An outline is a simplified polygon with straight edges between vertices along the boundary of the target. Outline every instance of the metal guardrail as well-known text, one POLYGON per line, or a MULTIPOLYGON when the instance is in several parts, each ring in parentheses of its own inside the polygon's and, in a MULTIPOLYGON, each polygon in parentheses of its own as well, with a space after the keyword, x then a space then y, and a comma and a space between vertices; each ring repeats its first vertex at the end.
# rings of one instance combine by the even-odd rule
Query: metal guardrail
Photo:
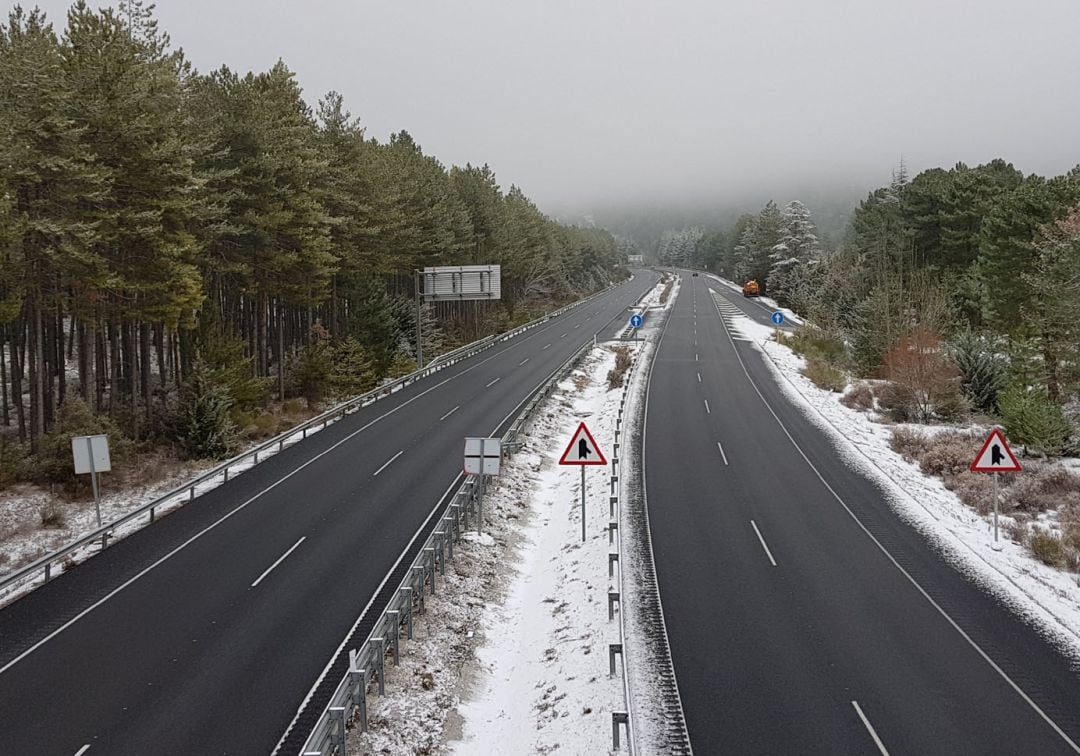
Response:
POLYGON ((16 584, 40 578, 44 584, 53 578, 53 567, 81 549, 100 544, 100 551, 106 548, 118 529, 142 517, 148 517, 146 524, 154 522, 158 509, 171 505, 180 505, 195 498, 197 487, 221 476, 224 483, 229 480, 230 470, 251 461, 253 466, 270 454, 278 452, 299 433, 301 441, 306 438, 309 430, 318 426, 322 428, 376 401, 392 394, 421 379, 514 337, 549 320, 605 294, 621 284, 615 284, 502 334, 486 337, 439 356, 424 368, 386 383, 369 392, 344 402, 204 472, 180 486, 52 552, 0 579, 0 596, 16 584))
MULTIPOLYGON (((412 639, 413 612, 422 612, 425 593, 436 594, 436 574, 445 575, 446 559, 452 559, 454 544, 460 541, 461 533, 468 528, 469 518, 479 516, 481 488, 474 477, 470 477, 458 490, 436 521, 435 528, 426 540, 364 642, 359 648, 350 650, 348 669, 336 688, 301 750, 302 756, 321 756, 345 753, 346 725, 356 716, 361 732, 367 729, 367 689, 373 680, 377 682, 379 696, 385 694, 385 666, 387 653, 392 649, 394 664, 398 663, 399 646, 403 627, 407 638, 412 639)), ((536 392, 502 437, 503 451, 509 454, 521 448, 520 438, 540 405, 593 347, 593 343, 586 343, 558 368, 536 392)))

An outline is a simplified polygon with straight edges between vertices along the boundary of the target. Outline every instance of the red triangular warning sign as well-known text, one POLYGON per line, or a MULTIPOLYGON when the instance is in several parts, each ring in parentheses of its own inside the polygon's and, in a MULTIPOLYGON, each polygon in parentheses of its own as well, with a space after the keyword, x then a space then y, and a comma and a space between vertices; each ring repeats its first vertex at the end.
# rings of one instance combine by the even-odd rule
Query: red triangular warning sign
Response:
POLYGON ((1021 472, 1022 468, 1008 446, 1004 437, 1000 430, 995 427, 990 434, 970 467, 971 472, 1021 472))
POLYGON ((583 421, 581 421, 570 442, 559 461, 559 465, 606 465, 607 461, 595 440, 583 421))

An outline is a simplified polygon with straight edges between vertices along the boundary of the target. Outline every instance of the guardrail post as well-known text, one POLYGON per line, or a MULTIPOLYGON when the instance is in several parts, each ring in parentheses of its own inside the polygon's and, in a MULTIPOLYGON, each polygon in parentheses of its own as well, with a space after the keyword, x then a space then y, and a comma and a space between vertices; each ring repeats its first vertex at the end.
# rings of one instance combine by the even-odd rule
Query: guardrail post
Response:
POLYGON ((389 610, 385 612, 391 623, 393 630, 391 638, 394 654, 394 666, 398 666, 400 662, 400 612, 397 610, 389 610))
POLYGON ((411 568, 415 576, 417 570, 419 572, 418 591, 417 596, 419 603, 419 609, 420 613, 424 613, 424 583, 426 579, 426 569, 421 565, 415 565, 411 568))
POLYGON ((44 582, 48 582, 51 578, 51 562, 47 562, 44 567, 44 582))
POLYGON ((446 562, 445 555, 445 531, 437 531, 434 533, 437 544, 438 559, 440 575, 445 576, 445 566, 446 562))
POLYGON ((229 468, 225 467, 223 471, 224 473, 224 482, 228 483, 229 477, 229 468))
POLYGON ((614 610, 615 604, 620 603, 619 592, 609 590, 608 595, 609 622, 614 619, 614 610))
POLYGON ((612 724, 613 750, 620 750, 620 725, 625 726, 627 730, 627 737, 629 740, 629 720, 627 712, 612 712, 612 724))
POLYGON ((328 711, 331 724, 330 733, 332 745, 338 748, 344 749, 345 745, 345 726, 344 707, 330 707, 328 711))
POLYGON ((189 501, 192 501, 195 497, 195 487, 194 485, 189 488, 189 501))
POLYGON ((609 517, 615 517, 615 508, 618 501, 618 496, 609 496, 609 517))
POLYGON ((615 663, 616 656, 621 656, 623 651, 622 643, 611 643, 609 646, 609 675, 613 677, 616 673, 616 661, 615 663))
POLYGON ((618 525, 617 521, 610 521, 608 526, 609 540, 609 546, 614 542, 614 532, 618 529, 618 525))
POLYGON ((444 526, 444 541, 446 539, 447 555, 450 560, 453 560, 453 517, 449 515, 442 517, 442 521, 444 526))
POLYGON ((619 560, 619 556, 618 552, 608 553, 609 578, 614 578, 614 566, 619 560))
POLYGON ((101 534, 101 550, 106 550, 107 546, 108 539, 110 534, 106 531, 101 534))
POLYGON ((377 654, 378 694, 381 697, 385 695, 385 653, 386 649, 385 638, 380 637, 371 639, 376 648, 377 654))
POLYGON ((431 594, 436 595, 435 555, 435 550, 431 546, 424 549, 426 562, 428 563, 428 568, 430 572, 431 584, 431 594))
POLYGON ((150 517, 150 521, 152 524, 155 520, 155 507, 151 507, 149 511, 150 517))
POLYGON ((367 732, 367 708, 366 704, 367 686, 367 670, 358 667, 358 653, 354 648, 350 653, 350 661, 349 678, 354 702, 360 713, 360 732, 367 732))
POLYGON ((610 495, 614 495, 615 493, 618 477, 613 475, 610 481, 610 495))
POLYGON ((406 603, 407 637, 409 640, 413 640, 413 613, 414 593, 412 587, 406 586, 400 590, 407 592, 408 599, 406 603))

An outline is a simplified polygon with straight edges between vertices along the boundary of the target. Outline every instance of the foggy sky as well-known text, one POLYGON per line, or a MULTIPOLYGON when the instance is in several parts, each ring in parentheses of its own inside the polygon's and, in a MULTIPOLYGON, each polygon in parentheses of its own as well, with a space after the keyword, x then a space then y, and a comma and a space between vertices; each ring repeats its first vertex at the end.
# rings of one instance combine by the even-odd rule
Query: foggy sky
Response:
MULTIPOLYGON (((1077 0, 902 0, 656 0, 389 0, 377 3, 354 0, 161 0, 156 11, 162 26, 201 72, 226 64, 241 71, 268 69, 280 57, 295 71, 311 105, 332 88, 380 141, 402 128, 446 165, 488 162, 505 189, 515 182, 546 211, 580 210, 621 201, 735 201, 748 194, 789 198, 792 187, 882 185, 902 155, 912 173, 925 168, 1004 157, 1026 172, 1057 174, 1080 162, 1080 9, 1077 0)), ((59 29, 69 2, 41 2, 59 29)))

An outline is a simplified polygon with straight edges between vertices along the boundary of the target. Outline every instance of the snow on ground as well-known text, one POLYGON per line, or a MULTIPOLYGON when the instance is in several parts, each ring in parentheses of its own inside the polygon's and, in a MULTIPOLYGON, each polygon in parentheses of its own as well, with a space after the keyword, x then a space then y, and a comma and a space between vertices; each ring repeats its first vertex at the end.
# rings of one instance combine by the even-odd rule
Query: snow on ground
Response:
POLYGON ((523 449, 503 468, 503 474, 485 498, 485 525, 482 540, 472 538, 458 546, 438 594, 427 599, 427 610, 414 624, 415 641, 402 643, 402 665, 388 672, 386 697, 369 699, 370 732, 350 738, 350 754, 397 753, 604 753, 611 747, 611 711, 625 709, 621 678, 608 676, 607 643, 619 641, 619 624, 608 620, 607 591, 615 585, 607 578, 608 467, 586 467, 586 542, 581 541, 580 469, 556 464, 580 420, 587 423, 600 448, 610 455, 620 391, 606 389, 606 375, 615 363, 612 349, 599 345, 568 378, 562 381, 530 428, 523 449))
MULTIPOLYGON (((785 321, 793 325, 800 325, 804 324, 805 320, 793 311, 787 308, 779 306, 776 301, 768 297, 762 296, 755 299, 771 311, 781 311, 785 317, 785 321)), ((707 277, 742 295, 742 287, 728 280, 714 274, 706 273, 707 277)))
POLYGON ((889 503, 903 519, 917 527, 960 571, 971 576, 1019 613, 1035 623, 1065 652, 1080 662, 1080 577, 1048 567, 1034 559, 1024 546, 1005 539, 1002 551, 993 551, 992 521, 964 505, 955 494, 947 490, 939 478, 925 475, 890 448, 891 426, 877 423, 862 413, 839 404, 839 395, 819 388, 800 373, 805 361, 772 339, 774 330, 743 317, 737 319, 736 329, 767 357, 766 362, 787 396, 799 407, 810 421, 833 439, 836 448, 851 467, 878 482, 887 493, 889 503))
MULTIPOLYGON (((0 494, 0 579, 18 569, 93 532, 98 529, 93 499, 71 502, 62 502, 66 523, 63 528, 41 529, 41 509, 59 502, 56 498, 39 489, 26 486, 17 486, 0 494)), ((102 494, 101 499, 101 521, 106 525, 184 485, 200 472, 218 464, 213 462, 202 462, 184 466, 175 473, 150 485, 102 494)), ((40 585, 39 574, 11 586, 0 593, 0 607, 40 585)), ((128 535, 150 523, 148 513, 111 530, 110 542, 128 535)), ((189 501, 190 493, 185 489, 163 501, 154 514, 158 518, 173 511, 189 501)), ((63 562, 64 570, 100 552, 99 541, 74 550, 63 562)), ((224 474, 219 474, 195 486, 195 497, 207 492, 225 483, 224 474)), ((229 467, 229 478, 233 477, 255 466, 254 458, 249 458, 229 467)), ((303 439, 303 431, 295 431, 284 438, 284 449, 303 439)), ((278 452, 276 445, 259 454, 260 462, 278 452)), ((325 426, 318 425, 307 430, 308 438, 325 426)), ((106 480, 110 473, 101 473, 101 478, 106 480)))

